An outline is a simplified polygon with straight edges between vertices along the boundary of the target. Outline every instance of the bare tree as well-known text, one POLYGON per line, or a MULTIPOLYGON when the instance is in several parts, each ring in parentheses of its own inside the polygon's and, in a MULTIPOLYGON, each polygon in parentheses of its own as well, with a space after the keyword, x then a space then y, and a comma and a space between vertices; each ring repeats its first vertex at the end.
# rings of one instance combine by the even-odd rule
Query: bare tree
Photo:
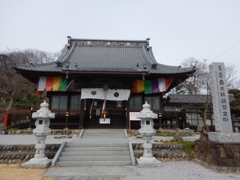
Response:
POLYGON ((208 79, 207 64, 206 62, 207 60, 200 61, 192 57, 191 57, 182 62, 181 65, 184 67, 192 67, 197 69, 196 72, 183 83, 183 87, 185 88, 187 94, 195 95, 204 93, 204 91, 206 88, 206 79, 208 79))
POLYGON ((16 63, 22 64, 39 63, 43 63, 50 62, 54 60, 55 56, 53 53, 49 53, 37 50, 27 50, 23 51, 15 51, 4 54, 0 54, 0 83, 1 91, 5 93, 5 95, 10 97, 10 100, 9 105, 7 109, 10 109, 13 101, 13 99, 16 93, 21 94, 22 98, 28 95, 29 94, 33 95, 34 93, 35 85, 20 75, 16 73, 16 71, 11 67, 16 63))
POLYGON ((225 67, 226 73, 226 77, 227 85, 228 89, 236 89, 240 88, 240 80, 235 77, 236 73, 237 73, 236 68, 237 67, 233 64, 227 64, 225 67))
MULTIPOLYGON (((207 60, 200 61, 196 59, 191 57, 183 61, 181 64, 184 67, 194 67, 197 69, 193 76, 188 78, 185 82, 182 83, 171 91, 171 93, 178 94, 187 94, 194 95, 203 94, 207 94, 208 92, 209 74, 207 60)), ((236 66, 232 64, 228 64, 225 66, 226 72, 226 77, 227 85, 228 89, 238 89, 240 86, 240 80, 235 77, 237 71, 236 70, 236 66)))

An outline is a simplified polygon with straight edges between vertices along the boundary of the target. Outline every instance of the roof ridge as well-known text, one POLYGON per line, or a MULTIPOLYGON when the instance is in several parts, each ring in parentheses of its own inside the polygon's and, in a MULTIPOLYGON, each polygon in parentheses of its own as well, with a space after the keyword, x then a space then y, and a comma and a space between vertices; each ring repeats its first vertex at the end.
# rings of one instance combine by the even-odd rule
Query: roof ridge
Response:
POLYGON ((143 42, 147 43, 147 40, 124 40, 110 39, 85 39, 71 38, 70 41, 104 41, 119 42, 143 42))
MULTIPOLYGON (((147 51, 143 45, 141 49, 142 49, 141 53, 142 51, 142 54, 144 57, 145 62, 148 63, 152 64, 154 63, 150 60, 152 60, 151 57, 150 58, 147 52, 147 51), (145 61, 148 60, 148 62, 145 61)), ((149 67, 150 69, 152 68, 150 67, 149 67)))
POLYGON ((152 50, 152 47, 150 45, 149 49, 149 53, 150 57, 153 61, 153 64, 156 64, 154 63, 158 64, 158 63, 155 58, 152 50))
POLYGON ((174 69, 181 69, 179 68, 186 70, 195 70, 194 67, 183 67, 179 66, 167 65, 159 63, 158 62, 159 65, 167 67, 174 69))
POLYGON ((70 49, 68 49, 66 53, 64 55, 60 61, 60 57, 59 60, 56 60, 61 63, 65 62, 68 57, 70 56, 73 51, 73 50, 75 47, 76 43, 74 42, 70 49))

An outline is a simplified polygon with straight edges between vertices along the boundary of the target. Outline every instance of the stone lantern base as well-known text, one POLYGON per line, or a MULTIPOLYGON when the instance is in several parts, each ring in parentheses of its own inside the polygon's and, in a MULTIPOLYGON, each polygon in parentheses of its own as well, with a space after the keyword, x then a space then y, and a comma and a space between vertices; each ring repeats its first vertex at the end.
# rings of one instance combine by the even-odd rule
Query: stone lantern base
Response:
POLYGON ((24 168, 46 168, 50 165, 52 160, 51 160, 46 157, 44 158, 33 158, 27 162, 23 163, 21 166, 24 168))
POLYGON ((159 167, 163 164, 161 162, 154 157, 149 158, 141 157, 139 158, 137 158, 137 162, 139 167, 141 168, 142 167, 159 167))

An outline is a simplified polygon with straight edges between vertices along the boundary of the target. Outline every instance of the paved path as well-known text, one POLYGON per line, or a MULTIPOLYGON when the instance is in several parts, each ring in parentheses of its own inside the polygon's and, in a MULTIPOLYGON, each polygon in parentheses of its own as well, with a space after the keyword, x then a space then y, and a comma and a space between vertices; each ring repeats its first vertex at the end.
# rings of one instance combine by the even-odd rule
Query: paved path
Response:
MULTIPOLYGON (((32 135, 0 135, 0 145, 9 145, 30 144, 36 144, 37 142, 36 136, 32 135)), ((56 139, 53 137, 62 137, 65 135, 48 135, 46 139, 46 144, 60 144, 64 141, 72 141, 79 138, 79 137, 68 138, 64 138, 56 139)))
MULTIPOLYGON (((33 135, 4 135, 0 134, 0 145, 9 145, 28 144, 36 144, 37 142, 36 137, 33 135)), ((78 139, 80 138, 78 137, 68 138, 64 138, 56 139, 53 137, 62 137, 65 135, 48 135, 46 139, 46 144, 60 144, 64 141, 72 141, 78 139)), ((168 141, 174 138, 171 137, 155 136, 154 135, 153 140, 166 140, 168 141)), ((184 140, 194 141, 197 139, 199 139, 199 135, 194 135, 196 136, 188 137, 184 137, 184 140)), ((143 142, 143 140, 138 138, 132 137, 128 139, 133 142, 139 142, 139 143, 143 142)))
POLYGON ((102 180, 120 180, 127 176, 137 176, 136 170, 134 166, 83 166, 81 167, 54 167, 49 169, 44 175, 45 176, 58 176, 54 178, 52 180, 102 180))
POLYGON ((149 168, 140 168, 136 166, 114 166, 116 167, 108 166, 96 166, 74 167, 56 167, 48 169, 44 176, 58 176, 51 179, 54 180, 162 180, 160 179, 169 180, 240 180, 240 174, 223 174, 217 173, 209 169, 205 168, 198 164, 194 162, 186 161, 172 161, 170 162, 163 162, 161 167, 149 168))

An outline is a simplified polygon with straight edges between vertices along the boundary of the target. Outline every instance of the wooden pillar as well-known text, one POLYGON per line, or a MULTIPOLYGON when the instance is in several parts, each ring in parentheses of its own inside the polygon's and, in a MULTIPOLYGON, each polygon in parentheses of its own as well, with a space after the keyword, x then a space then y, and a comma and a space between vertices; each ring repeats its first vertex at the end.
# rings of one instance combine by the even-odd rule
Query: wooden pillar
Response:
POLYGON ((159 113, 159 128, 162 128, 162 114, 159 113))
POLYGON ((70 96, 71 98, 69 91, 67 94, 67 101, 68 99, 67 105, 66 118, 66 123, 65 128, 68 128, 69 119, 70 113, 70 96))
POLYGON ((29 125, 29 129, 32 129, 32 118, 30 116, 29 125))
POLYGON ((129 123, 130 123, 129 114, 129 103, 127 100, 125 103, 125 111, 126 115, 125 113, 126 121, 126 129, 129 129, 130 128, 129 123))
POLYGON ((68 124, 69 116, 66 116, 66 124, 65 128, 68 128, 68 124))
POLYGON ((32 129, 32 119, 33 107, 31 107, 30 111, 29 124, 29 128, 32 129))
POLYGON ((162 123, 162 119, 164 111, 163 102, 163 95, 164 94, 160 93, 160 106, 159 119, 159 128, 163 128, 162 123))
POLYGON ((180 116, 179 118, 179 113, 177 113, 176 128, 179 128, 179 122, 180 116))
POLYGON ((83 129, 84 119, 84 100, 85 99, 81 100, 80 111, 79 123, 79 127, 77 128, 82 129, 83 129))

